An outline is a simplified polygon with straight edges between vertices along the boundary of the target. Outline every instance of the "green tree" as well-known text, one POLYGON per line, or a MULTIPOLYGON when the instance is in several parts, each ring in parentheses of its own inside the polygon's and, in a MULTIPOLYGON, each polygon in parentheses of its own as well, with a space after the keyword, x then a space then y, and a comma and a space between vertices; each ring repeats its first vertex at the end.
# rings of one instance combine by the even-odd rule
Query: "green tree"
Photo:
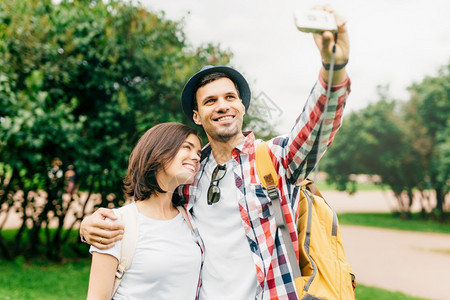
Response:
POLYGON ((152 12, 136 4, 116 0, 106 1, 62 1, 56 4, 49 0, 0 0, 0 221, 5 220, 11 211, 18 211, 22 216, 22 224, 12 245, 3 240, 1 232, 4 222, 0 226, 0 250, 7 259, 22 254, 32 256, 44 253, 50 259, 61 260, 61 246, 68 241, 70 232, 86 214, 92 213, 93 206, 114 206, 123 203, 122 182, 127 166, 127 160, 131 150, 140 135, 155 124, 168 121, 189 122, 182 112, 179 97, 187 78, 206 64, 220 65, 229 63, 231 53, 211 44, 193 47, 187 42, 183 31, 184 21, 167 20, 163 12, 152 12), (76 168, 80 193, 66 194, 67 180, 63 174, 71 164, 76 168))
POLYGON ((417 179, 423 176, 417 174, 421 169, 417 167, 414 149, 410 148, 408 137, 405 133, 403 125, 398 115, 396 102, 387 100, 387 88, 379 88, 379 93, 381 100, 359 111, 351 113, 345 120, 332 145, 323 164, 323 170, 328 173, 328 181, 336 183, 339 190, 346 190, 352 193, 356 191, 357 186, 354 178, 355 174, 379 175, 383 184, 388 184, 398 200, 399 208, 403 212, 408 213, 413 200, 413 188, 418 185, 417 179))
POLYGON ((366 174, 379 175, 383 183, 388 185, 397 197, 400 210, 408 214, 414 199, 418 197, 424 214, 431 208, 436 210, 438 214, 445 218, 445 197, 449 192, 450 181, 449 177, 450 169, 448 156, 450 147, 449 140, 450 93, 449 66, 442 69, 437 77, 427 77, 420 83, 411 85, 411 99, 405 103, 389 100, 387 87, 380 87, 378 91, 380 99, 377 103, 371 105, 346 117, 344 123, 323 163, 323 168, 329 175, 328 180, 337 184, 339 190, 356 191, 356 183, 352 179, 354 174, 366 174), (429 192, 430 188, 435 190, 437 202, 436 207, 431 207, 429 192), (419 191, 419 196, 415 196, 413 190, 419 191))
POLYGON ((412 96, 411 101, 416 102, 417 108, 416 127, 422 127, 423 134, 427 137, 429 144, 427 155, 429 159, 427 163, 427 176, 429 176, 431 185, 436 191, 437 204, 436 209, 441 215, 444 211, 445 197, 450 192, 450 163, 449 156, 450 140, 449 136, 450 130, 450 63, 441 68, 437 76, 428 76, 419 83, 413 84, 410 88, 412 96))

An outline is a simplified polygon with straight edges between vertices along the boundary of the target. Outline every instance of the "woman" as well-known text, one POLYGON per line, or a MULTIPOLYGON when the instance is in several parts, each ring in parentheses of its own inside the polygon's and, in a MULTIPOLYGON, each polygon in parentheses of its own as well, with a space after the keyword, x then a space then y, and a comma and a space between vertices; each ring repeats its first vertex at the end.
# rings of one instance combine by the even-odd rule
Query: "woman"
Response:
MULTIPOLYGON (((138 235, 137 244, 130 267, 125 274, 113 298, 120 299, 195 299, 197 290, 202 259, 201 240, 191 229, 172 201, 173 193, 179 185, 192 183, 195 175, 199 168, 201 143, 194 129, 182 124, 174 123, 162 123, 148 130, 140 139, 130 155, 128 171, 125 181, 125 194, 135 201, 128 205, 135 205, 139 213, 138 222, 138 235)), ((111 299, 116 269, 120 258, 121 243, 119 240, 112 249, 102 250, 91 246, 92 260, 88 294, 88 299, 111 299)), ((121 208, 114 210, 120 221, 121 208)))

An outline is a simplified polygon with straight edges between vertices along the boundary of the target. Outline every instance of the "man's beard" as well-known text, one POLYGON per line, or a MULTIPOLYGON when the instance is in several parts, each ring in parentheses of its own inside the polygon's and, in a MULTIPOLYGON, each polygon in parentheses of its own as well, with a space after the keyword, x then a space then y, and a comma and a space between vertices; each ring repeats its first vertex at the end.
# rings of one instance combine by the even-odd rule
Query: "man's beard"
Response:
POLYGON ((219 142, 225 143, 227 142, 239 134, 240 134, 241 130, 238 125, 236 125, 231 128, 228 128, 224 130, 220 130, 220 132, 218 132, 216 131, 209 135, 211 138, 212 139, 219 142))

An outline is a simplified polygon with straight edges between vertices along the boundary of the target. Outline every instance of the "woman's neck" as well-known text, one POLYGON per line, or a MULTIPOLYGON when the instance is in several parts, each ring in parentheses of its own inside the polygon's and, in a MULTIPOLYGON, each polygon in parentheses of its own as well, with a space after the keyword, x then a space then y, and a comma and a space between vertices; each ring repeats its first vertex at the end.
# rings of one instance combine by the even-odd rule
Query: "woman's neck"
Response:
POLYGON ((177 209, 173 206, 172 201, 172 193, 167 192, 167 193, 158 194, 150 196, 150 198, 140 201, 136 201, 136 205, 139 212, 148 217, 153 219, 162 220, 168 220, 173 218, 179 213, 177 209))

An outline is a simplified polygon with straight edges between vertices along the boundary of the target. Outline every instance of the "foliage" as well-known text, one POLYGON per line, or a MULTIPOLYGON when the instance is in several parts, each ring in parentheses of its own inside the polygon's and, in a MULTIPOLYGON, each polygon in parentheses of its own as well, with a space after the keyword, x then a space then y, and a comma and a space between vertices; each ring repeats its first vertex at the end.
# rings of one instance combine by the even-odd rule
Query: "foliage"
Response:
POLYGON ((46 248, 45 255, 54 260, 61 260, 61 246, 69 240, 70 232, 62 228, 75 228, 81 219, 96 206, 120 205, 124 200, 122 194, 122 179, 126 172, 128 156, 137 140, 147 129, 158 123, 171 121, 188 123, 181 109, 179 98, 186 79, 206 64, 227 65, 232 55, 211 43, 195 48, 187 42, 183 31, 184 21, 167 20, 163 12, 152 12, 137 4, 116 0, 107 1, 67 0, 54 3, 50 0, 0 0, 0 255, 9 258, 22 254, 32 256, 41 254, 39 249, 46 248), (2 229, 9 214, 16 211, 22 215, 22 224, 12 244, 2 238, 2 229), (77 177, 75 193, 69 192, 69 168, 75 168, 77 177), (28 235, 27 244, 22 248, 23 235, 28 235), (44 239, 39 234, 43 228, 46 233, 44 239), (50 231, 49 227, 56 227, 57 231, 50 231))
POLYGON ((359 174, 380 175, 384 183, 389 185, 396 193, 400 193, 403 189, 408 187, 409 172, 404 169, 406 162, 406 155, 410 150, 405 142, 405 137, 402 131, 399 120, 395 114, 396 103, 383 99, 360 111, 352 113, 345 119, 342 127, 338 133, 327 157, 332 159, 327 159, 323 165, 325 170, 328 174, 328 178, 336 182, 340 190, 348 189, 354 193, 357 182, 351 179, 351 174, 359 174))
POLYGON ((328 181, 337 184, 338 190, 356 191, 356 182, 353 178, 355 174, 378 175, 383 183, 389 186, 397 197, 400 210, 408 215, 413 201, 419 201, 423 206, 423 215, 433 209, 437 216, 442 218, 446 218, 445 197, 449 192, 450 182, 449 138, 450 118, 450 65, 446 65, 436 77, 427 77, 420 83, 413 84, 410 88, 411 94, 409 101, 403 103, 389 99, 388 87, 379 87, 379 101, 351 114, 344 119, 344 123, 338 134, 323 163, 323 170, 328 173, 328 181), (431 188, 435 190, 437 202, 432 209, 429 208, 430 198, 426 191, 431 188))
POLYGON ((423 127, 427 138, 430 142, 427 155, 429 159, 427 166, 427 176, 429 176, 431 184, 435 190, 437 195, 437 205, 436 209, 442 213, 444 209, 445 195, 450 192, 450 114, 450 63, 440 69, 439 75, 434 77, 428 76, 420 83, 413 84, 410 88, 412 95, 412 101, 416 101, 418 107, 416 123, 423 127))

